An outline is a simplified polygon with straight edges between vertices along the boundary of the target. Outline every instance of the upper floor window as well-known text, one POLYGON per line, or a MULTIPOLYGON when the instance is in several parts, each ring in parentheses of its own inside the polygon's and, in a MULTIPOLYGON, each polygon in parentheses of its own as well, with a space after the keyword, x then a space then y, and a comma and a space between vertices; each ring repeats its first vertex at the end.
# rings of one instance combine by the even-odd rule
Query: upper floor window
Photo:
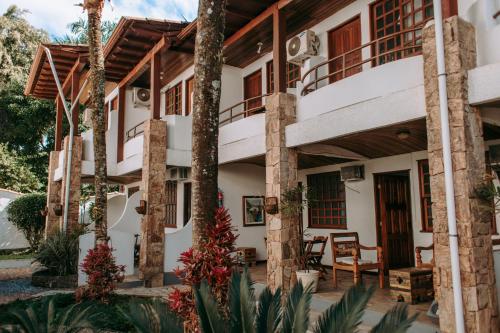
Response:
MULTIPOLYGON (((301 67, 295 64, 291 63, 287 63, 287 88, 295 88, 297 82, 301 80, 301 67)), ((274 77, 273 60, 267 62, 266 67, 267 71, 266 75, 267 93, 274 93, 274 77)))
POLYGON ((192 76, 192 77, 186 80, 186 94, 185 103, 186 103, 185 107, 186 111, 185 116, 190 115, 192 111, 192 106, 193 100, 192 102, 194 87, 194 76, 192 76))
POLYGON ((171 88, 166 91, 166 115, 182 115, 182 82, 178 83, 178 84, 171 88))
POLYGON ((430 176, 429 167, 429 163, 427 159, 418 161, 419 180, 420 200, 421 209, 422 231, 425 232, 433 232, 433 223, 432 212, 431 197, 430 176))
POLYGON ((372 39, 380 41, 373 45, 373 50, 379 55, 377 60, 378 64, 382 64, 407 57, 421 52, 422 38, 422 29, 413 30, 416 28, 422 27, 427 20, 433 18, 433 0, 379 0, 371 6, 372 39))
POLYGON ((308 175, 307 178, 307 186, 311 189, 314 194, 314 199, 310 202, 308 207, 309 227, 314 228, 328 228, 347 229, 346 207, 345 186, 341 178, 339 171, 325 173, 308 175))

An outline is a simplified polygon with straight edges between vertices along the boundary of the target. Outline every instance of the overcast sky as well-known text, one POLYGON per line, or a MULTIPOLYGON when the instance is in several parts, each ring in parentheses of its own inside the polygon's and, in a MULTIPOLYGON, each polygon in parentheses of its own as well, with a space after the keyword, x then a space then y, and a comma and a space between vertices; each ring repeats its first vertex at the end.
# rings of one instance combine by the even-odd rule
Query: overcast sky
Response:
MULTIPOLYGON (((68 30, 66 25, 77 20, 81 16, 85 18, 86 14, 82 12, 82 8, 74 5, 83 2, 83 0, 0 0, 0 12, 3 14, 10 5, 15 4, 22 9, 26 9, 30 12, 25 17, 33 26, 45 29, 52 36, 59 36, 64 35, 68 30)), ((122 16, 130 16, 156 18, 165 19, 186 20, 191 21, 196 17, 198 0, 112 0, 110 3, 106 0, 104 15, 104 19, 117 21, 122 16)))

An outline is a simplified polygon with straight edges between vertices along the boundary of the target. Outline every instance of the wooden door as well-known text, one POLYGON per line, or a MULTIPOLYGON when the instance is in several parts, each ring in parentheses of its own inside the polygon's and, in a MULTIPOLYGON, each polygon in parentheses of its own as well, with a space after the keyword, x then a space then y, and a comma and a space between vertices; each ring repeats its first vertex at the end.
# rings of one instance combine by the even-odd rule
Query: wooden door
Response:
MULTIPOLYGON (((250 99, 254 97, 258 97, 262 95, 262 77, 261 70, 259 70, 249 75, 244 78, 244 99, 246 100, 250 99)), ((256 98, 247 102, 245 106, 245 110, 251 110, 262 106, 262 98, 256 98)), ((251 115, 250 113, 245 116, 251 115)))
POLYGON ((355 74, 361 72, 361 66, 350 67, 362 61, 361 49, 353 51, 351 51, 361 46, 361 29, 360 18, 359 16, 355 18, 328 33, 328 40, 329 60, 337 57, 339 58, 329 63, 329 72, 333 73, 340 72, 330 77, 330 83, 337 81, 341 79, 355 74))
POLYGON ((183 226, 184 226, 188 223, 191 218, 192 202, 192 185, 189 181, 189 183, 184 183, 184 198, 183 219, 183 226))
POLYGON ((414 266, 413 239, 412 229, 411 210, 410 177, 408 171, 395 173, 375 175, 377 219, 377 228, 378 242, 383 248, 384 254, 385 268, 389 269, 414 266))

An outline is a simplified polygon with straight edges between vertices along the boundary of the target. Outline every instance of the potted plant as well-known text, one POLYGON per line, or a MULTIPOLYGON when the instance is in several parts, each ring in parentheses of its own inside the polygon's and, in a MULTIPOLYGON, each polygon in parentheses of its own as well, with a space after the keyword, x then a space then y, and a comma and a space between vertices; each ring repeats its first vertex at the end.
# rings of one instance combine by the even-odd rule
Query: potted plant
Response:
MULTIPOLYGON (((281 202, 281 213, 286 216, 291 217, 297 217, 302 213, 303 209, 309 202, 313 201, 313 193, 310 188, 305 187, 299 184, 297 187, 289 189, 283 194, 281 202)), ((309 258, 306 247, 305 237, 310 236, 305 233, 302 222, 298 224, 298 229, 300 245, 299 254, 299 270, 296 271, 296 276, 298 281, 301 281, 304 287, 306 287, 311 284, 312 292, 316 292, 320 275, 319 270, 310 269, 309 258)))

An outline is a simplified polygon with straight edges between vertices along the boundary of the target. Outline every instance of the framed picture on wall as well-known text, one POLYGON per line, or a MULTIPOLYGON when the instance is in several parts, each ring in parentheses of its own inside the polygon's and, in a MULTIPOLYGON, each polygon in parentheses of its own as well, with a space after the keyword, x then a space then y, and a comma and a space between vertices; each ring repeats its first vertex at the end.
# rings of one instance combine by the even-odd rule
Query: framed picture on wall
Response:
POLYGON ((242 200, 243 206, 243 226, 260 226, 265 225, 264 196, 243 196, 242 200))

